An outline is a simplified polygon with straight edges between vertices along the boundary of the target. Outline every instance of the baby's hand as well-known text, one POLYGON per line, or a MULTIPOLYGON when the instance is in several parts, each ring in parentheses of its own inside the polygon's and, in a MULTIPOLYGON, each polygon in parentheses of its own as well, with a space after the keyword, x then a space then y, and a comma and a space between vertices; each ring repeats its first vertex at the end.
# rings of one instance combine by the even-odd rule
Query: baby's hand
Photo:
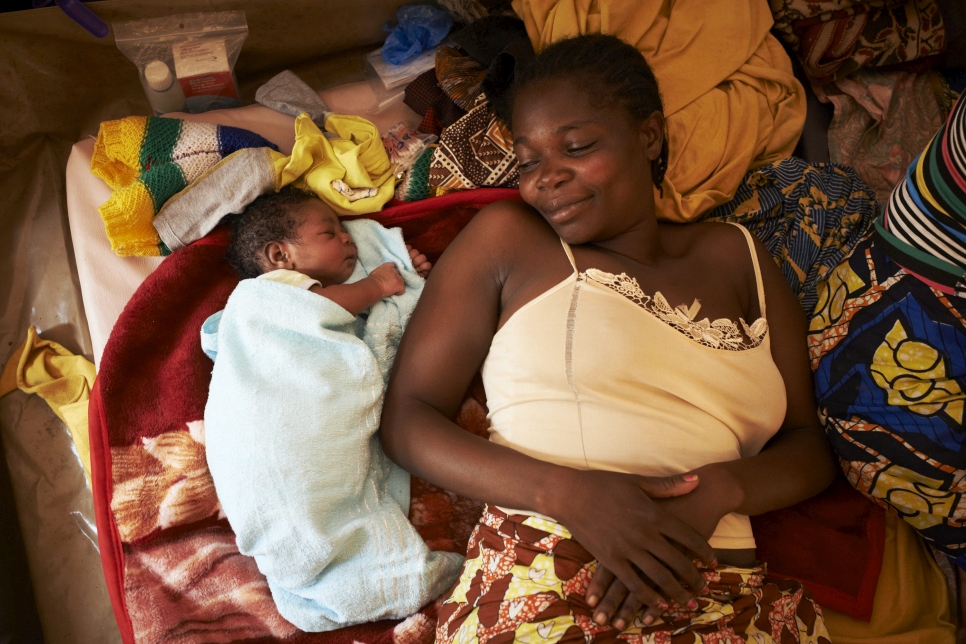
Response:
POLYGON ((424 254, 420 253, 418 250, 407 244, 406 247, 408 251, 414 267, 418 275, 424 278, 426 278, 432 267, 432 265, 424 254))
POLYGON ((377 267, 370 273, 368 277, 378 284, 382 293, 381 297, 387 297, 393 295, 401 295, 405 290, 405 284, 402 278, 394 264, 390 262, 386 262, 377 267))

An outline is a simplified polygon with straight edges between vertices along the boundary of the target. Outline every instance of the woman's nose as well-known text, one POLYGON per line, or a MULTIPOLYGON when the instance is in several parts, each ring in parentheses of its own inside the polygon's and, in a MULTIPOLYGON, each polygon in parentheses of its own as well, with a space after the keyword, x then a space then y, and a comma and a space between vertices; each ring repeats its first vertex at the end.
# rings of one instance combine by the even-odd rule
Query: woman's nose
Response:
POLYGON ((541 166, 537 184, 540 189, 555 189, 559 187, 569 179, 571 175, 570 171, 565 164, 553 159, 545 159, 541 166))

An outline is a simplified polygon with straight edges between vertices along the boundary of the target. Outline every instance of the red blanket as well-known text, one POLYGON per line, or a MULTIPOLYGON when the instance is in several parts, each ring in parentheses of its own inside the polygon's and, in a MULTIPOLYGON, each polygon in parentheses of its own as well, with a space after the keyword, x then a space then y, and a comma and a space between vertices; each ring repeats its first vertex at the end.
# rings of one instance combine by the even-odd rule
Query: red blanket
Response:
MULTIPOLYGON (((124 642, 225 642, 237 640, 342 643, 428 644, 433 640, 437 607, 429 606, 405 621, 372 623, 323 634, 301 633, 278 615, 264 579, 251 559, 238 553, 231 530, 221 514, 204 458, 203 416, 212 364, 200 349, 199 330, 203 320, 223 307, 237 279, 223 258, 228 233, 222 229, 172 255, 145 281, 119 318, 103 356, 89 411, 94 498, 103 568, 124 642)), ((752 520, 761 553, 773 572, 805 580, 821 604, 868 620, 881 561, 884 536, 881 511, 845 484, 799 506, 752 520)), ((499 199, 518 198, 515 190, 481 189, 388 208, 374 217, 387 226, 402 226, 406 239, 435 262, 446 246, 483 205, 499 199)), ((465 552, 467 537, 481 513, 481 505, 414 478, 410 518, 431 548, 465 552)), ((465 429, 486 437, 485 399, 478 379, 467 394, 456 421, 465 429)))

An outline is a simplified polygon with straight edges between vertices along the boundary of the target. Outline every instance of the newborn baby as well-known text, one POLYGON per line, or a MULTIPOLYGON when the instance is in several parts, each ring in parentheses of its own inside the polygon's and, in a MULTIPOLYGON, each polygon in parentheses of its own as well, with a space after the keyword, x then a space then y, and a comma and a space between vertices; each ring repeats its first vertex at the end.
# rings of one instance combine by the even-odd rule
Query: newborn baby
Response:
POLYGON ((268 582, 281 615, 304 631, 325 631, 372 620, 407 617, 440 595, 456 580, 463 557, 454 553, 430 551, 408 520, 409 475, 386 458, 377 436, 384 389, 400 337, 420 293, 430 265, 425 256, 404 244, 399 229, 388 230, 370 219, 341 222, 333 211, 312 193, 287 189, 258 199, 236 219, 227 258, 242 278, 224 309, 207 320, 202 329, 202 347, 215 362, 205 414, 207 458, 221 505, 236 535, 240 552, 253 556, 268 582))

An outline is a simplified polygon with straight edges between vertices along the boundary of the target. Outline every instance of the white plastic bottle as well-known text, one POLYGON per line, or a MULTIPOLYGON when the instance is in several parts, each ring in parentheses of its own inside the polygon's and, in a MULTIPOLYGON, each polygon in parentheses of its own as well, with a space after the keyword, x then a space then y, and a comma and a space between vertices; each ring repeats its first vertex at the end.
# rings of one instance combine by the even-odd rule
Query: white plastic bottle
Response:
POLYGON ((146 85, 145 90, 149 101, 156 114, 161 114, 178 111, 183 111, 185 106, 185 99, 180 84, 176 81, 167 64, 160 60, 155 60, 145 65, 144 74, 146 85))

